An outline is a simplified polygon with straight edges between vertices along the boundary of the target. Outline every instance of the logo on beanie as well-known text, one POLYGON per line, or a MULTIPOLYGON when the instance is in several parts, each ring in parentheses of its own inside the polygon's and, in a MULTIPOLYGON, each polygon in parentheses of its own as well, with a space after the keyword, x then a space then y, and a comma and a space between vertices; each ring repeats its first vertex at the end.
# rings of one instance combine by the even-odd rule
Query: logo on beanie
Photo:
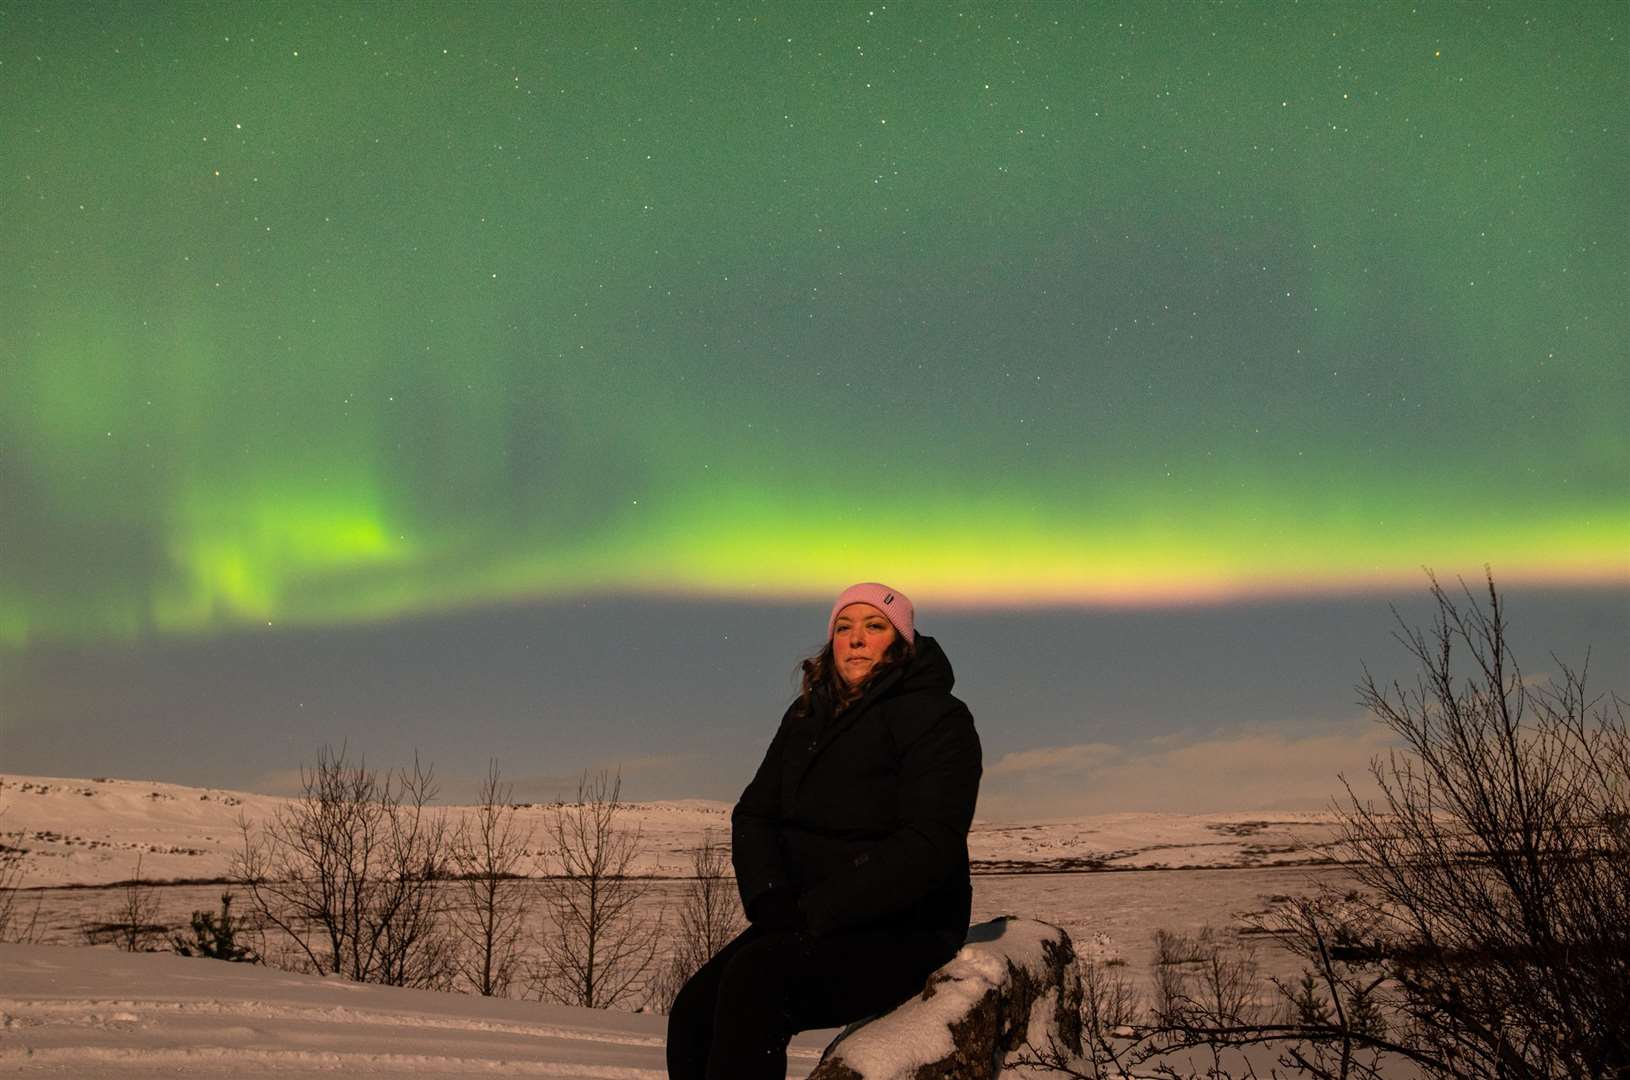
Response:
POLYGON ((882 602, 886 605, 891 604, 895 597, 893 593, 890 593, 884 597, 882 602))

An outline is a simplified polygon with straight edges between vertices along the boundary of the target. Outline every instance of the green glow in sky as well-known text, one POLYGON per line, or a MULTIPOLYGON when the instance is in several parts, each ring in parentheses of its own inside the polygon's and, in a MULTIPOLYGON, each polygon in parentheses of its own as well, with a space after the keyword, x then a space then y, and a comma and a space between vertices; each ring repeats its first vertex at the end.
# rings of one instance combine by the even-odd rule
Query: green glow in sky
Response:
POLYGON ((243 623, 342 622, 587 590, 716 595, 822 594, 854 577, 898 580, 948 599, 1134 603, 1417 583, 1421 564, 1521 581, 1618 581, 1630 578, 1630 364, 1626 6, 1531 7, 937 4, 237 4, 159 13, 141 5, 16 4, 0 14, 0 643, 200 631, 243 623))

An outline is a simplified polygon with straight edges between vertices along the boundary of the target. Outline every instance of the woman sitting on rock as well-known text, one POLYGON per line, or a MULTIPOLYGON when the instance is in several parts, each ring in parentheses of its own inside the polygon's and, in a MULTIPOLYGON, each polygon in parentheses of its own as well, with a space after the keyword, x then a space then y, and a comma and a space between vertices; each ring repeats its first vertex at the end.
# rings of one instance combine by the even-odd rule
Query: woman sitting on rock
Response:
POLYGON ((981 774, 981 751, 970 711, 953 695, 953 669, 935 639, 915 634, 913 605, 903 594, 879 583, 862 583, 843 591, 830 611, 827 642, 818 655, 802 662, 802 692, 788 708, 761 764, 733 811, 733 860, 741 897, 751 925, 689 979, 673 1003, 668 1026, 667 1061, 671 1080, 785 1080, 787 1042, 796 1031, 839 1026, 892 1007, 922 989, 927 976, 957 953, 967 931, 971 902, 967 839, 981 774))

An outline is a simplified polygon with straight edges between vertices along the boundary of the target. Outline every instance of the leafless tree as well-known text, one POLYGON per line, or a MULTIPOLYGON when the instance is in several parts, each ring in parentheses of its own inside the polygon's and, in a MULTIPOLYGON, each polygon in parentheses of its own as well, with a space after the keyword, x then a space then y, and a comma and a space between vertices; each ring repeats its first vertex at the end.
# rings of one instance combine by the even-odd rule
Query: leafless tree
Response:
POLYGON ((312 769, 302 769, 302 793, 257 828, 241 820, 242 844, 233 869, 259 919, 292 940, 303 968, 365 982, 446 989, 453 977, 451 946, 440 908, 438 885, 445 876, 448 841, 445 815, 429 806, 436 792, 431 771, 415 760, 413 768, 381 773, 347 759, 347 750, 324 747, 312 769))
POLYGON ((524 926, 530 907, 530 891, 522 871, 533 833, 518 822, 511 787, 501 782, 499 768, 493 760, 480 790, 478 803, 453 837, 449 867, 457 881, 457 899, 448 914, 452 929, 461 944, 456 966, 463 981, 483 996, 506 996, 521 964, 524 926))
POLYGON ((743 920, 737 891, 730 873, 730 852, 727 844, 709 830, 691 851, 693 876, 686 884, 681 897, 672 944, 673 952, 653 980, 650 1005, 658 1012, 668 1012, 680 989, 698 970, 743 929, 743 920))
POLYGON ((1558 674, 1544 682, 1524 678, 1509 648, 1504 603, 1489 575, 1484 604, 1463 585, 1459 599, 1431 579, 1436 615, 1427 631, 1401 623, 1396 636, 1421 668, 1414 685, 1381 685, 1367 672, 1359 688, 1362 703, 1402 742, 1402 749, 1371 767, 1381 798, 1375 805, 1351 796, 1342 811, 1342 844, 1361 886, 1361 914, 1373 936, 1355 954, 1375 960, 1396 983, 1398 1021, 1429 1072, 1444 1077, 1602 1077, 1630 1071, 1630 740, 1623 701, 1589 697, 1585 672, 1557 660, 1558 674))
POLYGON ((531 974, 530 989, 545 1000, 585 1007, 606 1008, 640 998, 653 971, 662 921, 640 910, 649 884, 631 875, 641 848, 641 832, 620 823, 626 808, 620 797, 620 778, 601 772, 591 777, 587 772, 579 779, 576 802, 559 806, 549 826, 548 880, 543 893, 551 918, 539 938, 540 957, 531 974))
MULTIPOLYGON (((1222 1075, 1220 1052, 1232 1051, 1235 1069, 1252 1070, 1249 1048, 1270 1049, 1279 1069, 1327 1080, 1378 1080, 1398 1067, 1441 1080, 1595 1080, 1630 1075, 1630 743, 1623 700, 1588 696, 1585 673, 1557 660, 1558 674, 1547 681, 1525 680, 1510 652, 1504 603, 1489 576, 1483 601, 1463 586, 1457 597, 1430 579, 1436 617, 1425 631, 1400 621, 1396 637, 1421 668, 1414 685, 1380 684, 1367 672, 1358 689, 1363 705, 1399 739, 1399 749, 1371 766, 1380 800, 1362 801, 1351 790, 1339 808, 1340 843, 1359 888, 1293 900, 1264 924, 1305 962, 1300 981, 1275 984, 1281 1005, 1277 1017, 1240 1010, 1238 995, 1188 992, 1181 978, 1155 971, 1156 1007, 1150 1019, 1113 1048, 1120 1075, 1222 1075), (1177 1056, 1198 1047, 1217 1055, 1206 1068, 1183 1070, 1177 1056)), ((1071 1076, 1099 1075, 1056 1056, 1042 1063, 1071 1076)), ((1234 984, 1225 964, 1209 968, 1219 987, 1234 984)))

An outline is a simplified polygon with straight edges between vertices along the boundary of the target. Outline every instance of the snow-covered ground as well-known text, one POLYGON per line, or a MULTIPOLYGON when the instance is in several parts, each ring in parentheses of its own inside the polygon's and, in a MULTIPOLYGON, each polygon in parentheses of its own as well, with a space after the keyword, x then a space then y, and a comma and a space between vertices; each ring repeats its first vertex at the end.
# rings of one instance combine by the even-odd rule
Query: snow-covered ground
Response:
MULTIPOLYGON (((225 879, 240 836, 237 820, 260 821, 287 800, 262 795, 130 780, 41 778, 0 774, 0 840, 23 850, 22 905, 40 911, 34 945, 0 945, 0 1067, 91 1078, 151 1075, 235 1076, 328 1074, 457 1076, 480 1071, 567 1077, 661 1077, 663 1020, 656 1016, 369 986, 217 961, 79 947, 82 926, 111 917, 124 890, 106 887, 140 872, 150 883, 225 879)), ((976 863, 974 920, 1010 913, 1063 925, 1083 954, 1126 961, 1125 973, 1143 982, 1156 928, 1190 931, 1207 924, 1238 931, 1277 895, 1311 891, 1315 879, 1340 880, 1345 872, 1325 864, 1330 820, 1318 814, 1121 815, 1022 825, 977 823, 970 841, 976 863)), ((641 867, 657 878, 647 899, 652 919, 662 919, 683 886, 690 848, 709 830, 728 836, 728 806, 716 802, 635 803, 624 823, 642 829, 646 851, 641 867)), ((193 910, 216 908, 222 885, 170 884, 152 889, 159 922, 181 931, 193 910)), ((794 1044, 791 1076, 806 1075, 832 1033, 807 1033, 794 1044)), ((1293 962, 1269 944, 1260 950, 1264 973, 1292 976, 1293 962)), ((541 837, 549 806, 523 810, 541 837)))
MULTIPOLYGON (((103 1080, 126 1077, 299 1077, 303 1076, 434 1077, 494 1075, 636 1080, 664 1078, 664 1017, 611 1010, 593 1010, 360 984, 206 959, 47 945, 0 945, 0 1071, 103 1080)), ((835 1031, 799 1035, 789 1054, 789 1077, 805 1076, 835 1031)))

